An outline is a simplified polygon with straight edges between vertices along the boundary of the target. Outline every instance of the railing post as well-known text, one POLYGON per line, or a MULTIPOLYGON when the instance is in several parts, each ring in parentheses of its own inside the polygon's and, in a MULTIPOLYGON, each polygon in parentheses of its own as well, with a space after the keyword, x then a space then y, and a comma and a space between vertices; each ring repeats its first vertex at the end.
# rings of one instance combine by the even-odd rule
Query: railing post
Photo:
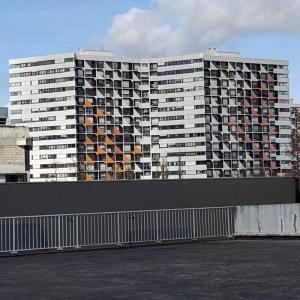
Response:
POLYGON ((195 209, 193 209, 192 212, 192 216, 193 230, 193 239, 196 239, 196 224, 195 213, 195 209))
POLYGON ((230 237, 231 237, 231 234, 230 229, 231 225, 230 222, 231 224, 230 219, 230 208, 227 208, 227 228, 228 226, 227 231, 227 236, 230 237))
POLYGON ((15 218, 13 218, 12 229, 13 233, 12 238, 12 249, 11 253, 13 254, 16 254, 17 253, 16 248, 16 237, 15 222, 15 218))
POLYGON ((62 250, 62 246, 60 245, 62 245, 61 236, 61 217, 59 214, 58 219, 58 246, 57 250, 62 250))
POLYGON ((160 212, 156 211, 156 236, 157 242, 160 242, 159 227, 159 213, 160 212))
POLYGON ((121 245, 120 240, 120 214, 118 211, 117 216, 117 245, 121 246, 119 245, 121 245))
POLYGON ((78 249, 80 248, 79 243, 79 220, 78 220, 79 218, 77 214, 75 218, 75 222, 76 228, 75 226, 76 230, 75 228, 76 240, 76 244, 75 248, 78 249))

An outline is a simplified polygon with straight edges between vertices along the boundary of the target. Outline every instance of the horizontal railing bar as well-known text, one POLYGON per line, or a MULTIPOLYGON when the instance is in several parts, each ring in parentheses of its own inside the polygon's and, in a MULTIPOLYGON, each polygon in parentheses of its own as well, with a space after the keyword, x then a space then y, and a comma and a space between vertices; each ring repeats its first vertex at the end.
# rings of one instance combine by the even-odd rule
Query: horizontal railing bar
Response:
POLYGON ((223 207, 215 207, 195 208, 185 208, 165 209, 146 210, 126 211, 114 211, 104 212, 86 213, 60 214, 40 215, 36 215, 18 216, 14 216, 0 217, 0 221, 2 219, 7 219, 28 218, 49 217, 67 216, 71 216, 90 215, 111 214, 132 213, 153 212, 174 211, 198 210, 222 209, 233 209, 236 207, 234 206, 225 206, 223 207))
POLYGON ((62 250, 94 247, 99 248, 109 246, 140 244, 163 242, 198 240, 206 238, 221 238, 231 236, 234 232, 234 220, 236 208, 232 206, 225 207, 185 208, 127 211, 46 215, 5 217, 0 218, 0 251, 1 255, 23 252, 29 252, 45 250, 62 250))

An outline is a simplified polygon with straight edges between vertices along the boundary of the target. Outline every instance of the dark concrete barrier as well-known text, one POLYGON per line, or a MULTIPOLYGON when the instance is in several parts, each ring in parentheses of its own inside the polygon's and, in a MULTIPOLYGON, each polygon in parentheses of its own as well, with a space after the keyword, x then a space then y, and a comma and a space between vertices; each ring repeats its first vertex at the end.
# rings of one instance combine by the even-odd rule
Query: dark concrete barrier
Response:
POLYGON ((296 203, 298 198, 297 194, 298 186, 294 178, 284 177, 271 178, 239 178, 217 179, 171 180, 152 180, 105 182, 94 182, 32 183, 0 184, 0 216, 43 215, 53 214, 132 210, 155 209, 212 207, 244 205, 289 203, 296 203))

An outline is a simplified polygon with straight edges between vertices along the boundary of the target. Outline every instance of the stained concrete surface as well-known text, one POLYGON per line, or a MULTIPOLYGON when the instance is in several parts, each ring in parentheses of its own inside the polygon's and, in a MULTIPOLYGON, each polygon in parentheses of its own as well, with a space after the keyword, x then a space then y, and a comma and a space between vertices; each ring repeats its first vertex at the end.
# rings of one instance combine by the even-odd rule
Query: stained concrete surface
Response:
POLYGON ((300 299, 300 240, 237 240, 235 241, 214 241, 189 244, 182 244, 120 249, 111 249, 92 251, 24 256, 0 258, 0 299, 147 299, 300 299))

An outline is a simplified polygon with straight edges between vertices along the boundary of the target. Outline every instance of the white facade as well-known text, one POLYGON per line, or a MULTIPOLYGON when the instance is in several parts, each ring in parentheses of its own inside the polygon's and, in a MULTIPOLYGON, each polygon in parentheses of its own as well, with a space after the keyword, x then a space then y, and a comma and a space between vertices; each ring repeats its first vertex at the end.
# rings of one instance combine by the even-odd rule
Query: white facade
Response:
POLYGON ((74 53, 65 53, 67 54, 53 55, 22 59, 18 59, 10 61, 10 114, 12 124, 16 125, 21 124, 30 128, 30 136, 33 140, 33 146, 30 155, 30 180, 33 182, 37 181, 76 180, 77 169, 76 164, 76 134, 75 111, 75 64, 74 53), (44 169, 43 165, 49 165, 44 169))

